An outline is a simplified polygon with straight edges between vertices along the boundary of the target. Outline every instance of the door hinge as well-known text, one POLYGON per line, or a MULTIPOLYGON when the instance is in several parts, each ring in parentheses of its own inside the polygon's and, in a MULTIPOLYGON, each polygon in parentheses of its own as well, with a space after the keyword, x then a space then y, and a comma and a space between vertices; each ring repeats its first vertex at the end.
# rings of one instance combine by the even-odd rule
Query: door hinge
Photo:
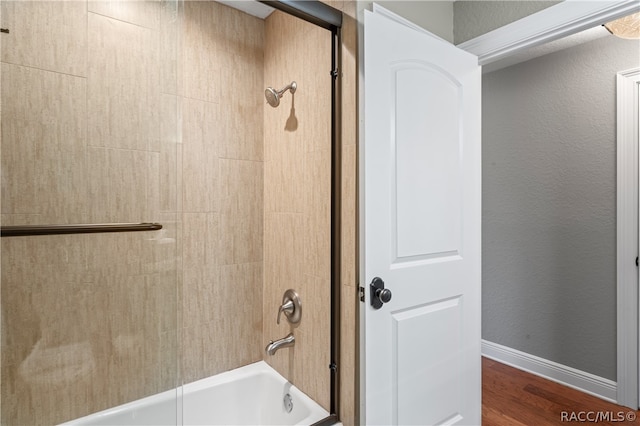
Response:
POLYGON ((339 72, 337 68, 335 69, 330 71, 330 74, 334 80, 335 79, 339 76, 338 75, 339 72))
POLYGON ((360 301, 364 303, 365 301, 365 291, 364 287, 359 287, 359 297, 360 301))
POLYGON ((333 362, 329 364, 329 368, 332 372, 336 372, 337 370, 337 364, 333 362))
POLYGON ((639 264, 639 259, 640 258, 636 257, 635 262, 635 263, 638 268, 639 264))

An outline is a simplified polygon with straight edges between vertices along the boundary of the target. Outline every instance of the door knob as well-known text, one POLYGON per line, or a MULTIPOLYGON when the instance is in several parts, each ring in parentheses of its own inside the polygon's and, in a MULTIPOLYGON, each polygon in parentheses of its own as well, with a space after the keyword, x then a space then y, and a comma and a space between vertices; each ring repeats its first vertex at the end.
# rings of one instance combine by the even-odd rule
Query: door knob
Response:
POLYGON ((370 285, 371 306, 375 309, 380 309, 384 303, 388 303, 392 298, 392 294, 390 290, 385 288, 384 282, 380 277, 375 277, 372 281, 370 285))

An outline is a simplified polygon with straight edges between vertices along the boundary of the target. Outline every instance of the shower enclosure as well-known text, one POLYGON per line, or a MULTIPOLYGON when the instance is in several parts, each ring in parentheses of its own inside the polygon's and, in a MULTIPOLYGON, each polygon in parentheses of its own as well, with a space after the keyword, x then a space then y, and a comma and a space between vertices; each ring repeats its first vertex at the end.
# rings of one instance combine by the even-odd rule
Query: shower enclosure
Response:
POLYGON ((172 395, 170 424, 182 424, 182 386, 262 360, 330 413, 336 413, 339 281, 339 162, 337 66, 340 14, 327 6, 311 1, 300 11, 293 2, 230 2, 175 0, 135 1, 0 1, 2 215, 0 424, 56 425, 156 394, 172 395), (276 322, 284 292, 290 288, 299 294, 303 308, 300 323, 276 322), (266 354, 266 344, 292 333, 296 344, 266 354), (264 98, 266 88, 274 88, 269 102, 264 98), (281 93, 277 90, 293 81, 297 84, 281 93))

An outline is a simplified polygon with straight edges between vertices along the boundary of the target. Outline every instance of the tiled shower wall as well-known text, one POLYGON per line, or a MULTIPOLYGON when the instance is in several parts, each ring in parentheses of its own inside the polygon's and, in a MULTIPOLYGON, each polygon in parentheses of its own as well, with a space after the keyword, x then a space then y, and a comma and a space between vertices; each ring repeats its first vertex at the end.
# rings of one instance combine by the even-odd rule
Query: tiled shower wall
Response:
POLYGON ((263 132, 262 115, 264 99, 263 70, 264 21, 218 3, 207 1, 185 1, 183 52, 183 93, 180 97, 182 116, 182 171, 184 258, 182 323, 184 350, 182 356, 183 378, 186 383, 260 360, 264 343, 262 337, 263 224, 263 132))
MULTIPOLYGON (((329 363, 330 33, 277 12, 266 22, 213 2, 187 1, 181 10, 174 1, 88 2, 2 2, 2 26, 12 32, 2 35, 2 224, 160 221, 166 228, 157 233, 5 238, 2 244, 2 424, 50 424, 71 419, 261 359, 266 341, 285 336, 289 326, 276 327, 275 316, 285 288, 298 289, 305 309, 301 325, 293 329, 297 343, 268 359, 285 375, 328 409, 329 401, 329 363), (294 79, 299 85, 295 98, 287 94, 277 110, 264 105, 263 91, 269 85, 279 88, 294 79)), ((343 275, 343 412, 353 419, 355 296, 355 190, 355 25, 343 41, 344 114, 351 124, 343 125, 344 208, 343 275)), ((352 2, 331 2, 348 9, 352 2)))
POLYGON ((328 32, 277 13, 272 20, 289 19, 271 33, 277 44, 265 53, 282 59, 282 63, 263 64, 265 22, 212 2, 186 2, 181 12, 173 2, 6 2, 2 4, 2 27, 12 31, 2 39, 2 157, 3 161, 2 224, 160 221, 166 228, 158 233, 10 238, 2 241, 2 424, 49 424, 67 420, 261 359, 266 341, 287 328, 272 328, 282 292, 289 287, 298 289, 304 301, 303 323, 296 330, 297 348, 279 352, 293 356, 279 369, 328 409, 329 305, 330 49, 328 32), (264 67, 274 88, 296 78, 299 85, 297 114, 285 100, 279 109, 264 108, 264 67), (269 265, 264 274, 265 333, 263 337, 263 249, 269 265), (268 143, 263 155, 263 112, 268 143), (283 66, 294 63, 293 75, 283 66))
POLYGON ((330 214, 331 198, 331 32, 281 12, 276 11, 265 20, 265 85, 278 89, 295 80, 298 86, 295 94, 285 93, 278 108, 264 105, 265 157, 265 265, 263 327, 265 341, 279 339, 293 331, 296 341, 294 347, 280 350, 273 356, 265 355, 265 359, 284 376, 329 410, 330 382, 329 366, 330 362, 331 250, 330 214), (283 318, 280 325, 276 325, 276 317, 284 292, 289 288, 296 290, 302 301, 302 317, 299 325, 291 325, 283 318))
POLYGON ((212 2, 186 2, 180 11, 176 2, 142 1, 120 2, 3 2, 2 27, 11 29, 2 40, 2 224, 24 224, 160 221, 166 229, 157 233, 5 238, 2 243, 2 424, 51 424, 71 419, 261 359, 263 344, 262 334, 263 168, 262 157, 263 21, 212 2))
POLYGON ((2 34, 2 224, 48 224, 157 221, 165 226, 160 232, 2 238, 2 424, 55 424, 175 386, 178 378, 177 329, 178 214, 176 161, 177 153, 175 94, 175 43, 164 42, 177 21, 176 2, 50 2, 2 1, 2 26, 11 32, 2 34))

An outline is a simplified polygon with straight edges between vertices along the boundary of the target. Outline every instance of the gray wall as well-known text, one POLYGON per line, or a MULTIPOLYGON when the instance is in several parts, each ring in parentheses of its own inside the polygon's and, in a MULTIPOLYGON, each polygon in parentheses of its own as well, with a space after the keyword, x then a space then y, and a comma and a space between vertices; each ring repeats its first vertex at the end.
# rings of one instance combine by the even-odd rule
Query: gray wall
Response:
MULTIPOLYGON (((435 1, 397 0, 376 0, 376 2, 385 8, 401 16, 417 25, 446 40, 453 43, 454 38, 453 27, 453 1, 435 1)), ((363 9, 372 10, 372 0, 358 0, 359 16, 359 20, 363 23, 363 9)))
POLYGON ((454 35, 454 43, 459 44, 539 11, 560 2, 560 1, 487 1, 472 0, 470 1, 457 1, 453 3, 454 15, 454 21, 453 25, 454 35))
POLYGON ((640 65, 640 54, 637 41, 623 40, 610 36, 484 75, 483 84, 483 312, 482 334, 484 339, 529 353, 609 379, 616 380, 616 295, 615 204, 616 200, 615 137, 615 73, 640 65))

